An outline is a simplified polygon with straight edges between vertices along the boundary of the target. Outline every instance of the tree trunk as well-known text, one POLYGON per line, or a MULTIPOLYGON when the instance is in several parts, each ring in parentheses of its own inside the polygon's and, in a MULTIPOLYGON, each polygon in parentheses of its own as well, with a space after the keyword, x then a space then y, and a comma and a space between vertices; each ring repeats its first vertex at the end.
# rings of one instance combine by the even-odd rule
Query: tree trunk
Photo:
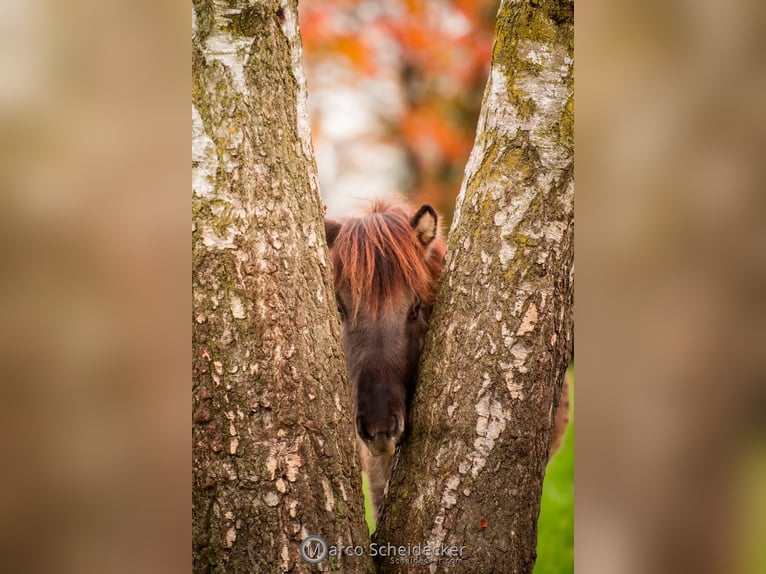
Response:
MULTIPOLYGON (((451 559, 431 564, 430 571, 532 572, 536 554, 536 526, 554 415, 572 348, 573 264, 573 3, 562 1, 502 1, 499 11, 491 69, 474 146, 457 203, 443 274, 421 364, 421 377, 413 403, 410 435, 403 445, 390 484, 376 542, 397 545, 416 544, 459 549, 461 562, 451 559)), ((418 567, 384 557, 377 560, 383 572, 423 571, 418 567)))
MULTIPOLYGON (((320 535, 332 544, 366 545, 369 539, 364 521, 360 471, 356 456, 350 395, 332 286, 307 111, 296 1, 271 2, 194 0, 192 24, 193 85, 193 567, 195 572, 233 572, 318 571, 301 560, 298 543, 308 535, 320 535)), ((323 571, 371 571, 370 558, 329 558, 317 567, 323 571)))

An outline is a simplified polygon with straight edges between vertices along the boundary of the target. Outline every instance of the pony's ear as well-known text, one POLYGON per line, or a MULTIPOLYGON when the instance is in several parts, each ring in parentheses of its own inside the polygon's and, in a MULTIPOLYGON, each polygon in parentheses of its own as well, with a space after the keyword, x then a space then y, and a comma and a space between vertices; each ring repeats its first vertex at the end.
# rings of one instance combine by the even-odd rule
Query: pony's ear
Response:
POLYGON ((331 249, 340 229, 342 224, 334 220, 329 219, 324 220, 327 245, 331 249))
POLYGON ((433 207, 428 204, 423 204, 411 219, 410 223, 420 243, 425 247, 429 245, 433 240, 437 233, 438 217, 436 212, 433 207))

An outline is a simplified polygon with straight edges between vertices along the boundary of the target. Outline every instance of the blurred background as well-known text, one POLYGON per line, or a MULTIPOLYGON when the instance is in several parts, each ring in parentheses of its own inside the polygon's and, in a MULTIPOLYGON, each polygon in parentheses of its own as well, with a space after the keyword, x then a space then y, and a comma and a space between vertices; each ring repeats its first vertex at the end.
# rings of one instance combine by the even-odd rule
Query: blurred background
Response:
POLYGON ((398 191, 418 202, 430 202, 445 215, 447 229, 473 140, 489 65, 493 32, 498 4, 497 0, 306 0, 300 3, 300 22, 307 72, 313 136, 322 193, 330 217, 341 217, 353 213, 370 197, 398 191))

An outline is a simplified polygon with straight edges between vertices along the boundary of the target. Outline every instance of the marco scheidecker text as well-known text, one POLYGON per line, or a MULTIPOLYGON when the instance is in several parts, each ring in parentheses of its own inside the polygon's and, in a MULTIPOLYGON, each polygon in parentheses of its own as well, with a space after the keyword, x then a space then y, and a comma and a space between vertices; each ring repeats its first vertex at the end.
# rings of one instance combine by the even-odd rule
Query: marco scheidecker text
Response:
POLYGON ((431 546, 426 544, 404 545, 380 544, 373 542, 367 547, 359 545, 329 545, 321 536, 313 535, 305 538, 300 544, 299 548, 302 559, 306 562, 315 564, 334 556, 363 556, 367 550, 371 557, 387 557, 395 562, 426 561, 433 562, 445 560, 461 561, 466 546, 451 546, 443 544, 431 546))

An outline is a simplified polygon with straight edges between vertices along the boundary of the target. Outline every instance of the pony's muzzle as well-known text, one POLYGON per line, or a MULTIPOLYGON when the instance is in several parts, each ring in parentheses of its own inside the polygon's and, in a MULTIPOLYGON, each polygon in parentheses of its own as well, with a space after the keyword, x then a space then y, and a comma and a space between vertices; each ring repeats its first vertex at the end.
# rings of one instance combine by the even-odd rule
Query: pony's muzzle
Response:
POLYGON ((367 445, 372 455, 375 456, 393 455, 396 447, 396 437, 392 437, 385 433, 381 432, 376 434, 371 441, 367 442, 367 445))
POLYGON ((360 415, 356 419, 357 427, 357 433, 367 447, 372 456, 378 456, 393 455, 396 447, 403 434, 403 427, 400 416, 394 415, 388 419, 384 419, 384 423, 377 421, 371 424, 368 419, 360 415), (379 430, 382 428, 387 430, 379 430))

